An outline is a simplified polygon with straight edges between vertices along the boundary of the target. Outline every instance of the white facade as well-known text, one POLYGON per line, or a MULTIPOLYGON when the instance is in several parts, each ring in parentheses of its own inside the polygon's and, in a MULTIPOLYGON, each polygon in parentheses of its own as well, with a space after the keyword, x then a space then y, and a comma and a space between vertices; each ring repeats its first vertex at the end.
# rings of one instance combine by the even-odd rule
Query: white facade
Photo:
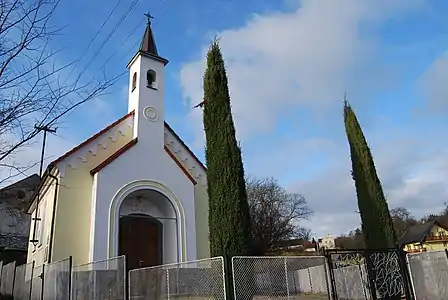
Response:
POLYGON ((335 241, 333 237, 329 234, 326 235, 326 236, 320 239, 319 240, 319 248, 330 249, 334 249, 335 247, 335 241))
MULTIPOLYGON (((208 198, 206 190, 206 176, 204 167, 174 132, 165 122, 164 113, 164 69, 167 61, 153 53, 140 49, 129 64, 129 93, 128 114, 95 136, 63 156, 52 164, 57 172, 59 181, 57 205, 54 216, 45 221, 44 227, 54 226, 54 233, 49 241, 53 247, 50 261, 62 259, 73 255, 74 264, 78 264, 110 258, 123 254, 120 248, 120 224, 125 217, 150 219, 159 224, 161 229, 157 239, 161 259, 160 263, 164 264, 209 257, 208 226, 208 198)), ((27 260, 35 261, 39 258, 32 252, 27 260)), ((142 46, 148 34, 153 35, 148 24, 142 46)), ((55 193, 44 196, 50 199, 55 193)), ((147 238, 143 232, 141 239, 147 238)), ((42 264, 40 258, 36 265, 42 264)), ((50 227, 44 232, 51 232, 50 227)))
MULTIPOLYGON (((194 185, 178 168, 166 153, 160 152, 161 156, 156 159, 149 159, 146 163, 132 158, 135 157, 146 157, 146 150, 142 147, 138 148, 138 144, 134 147, 129 149, 127 153, 99 172, 96 176, 96 194, 94 198, 94 209, 93 213, 95 217, 91 228, 92 240, 90 261, 102 259, 106 257, 113 257, 118 255, 118 224, 120 211, 126 213, 126 209, 122 210, 122 204, 126 205, 125 198, 133 192, 141 190, 152 190, 162 193, 165 198, 160 197, 161 203, 153 203, 154 208, 174 206, 177 220, 177 229, 171 231, 172 237, 178 240, 170 243, 178 245, 175 253, 166 257, 164 263, 175 262, 184 259, 191 260, 196 259, 196 239, 194 185), (136 172, 121 172, 125 169, 134 170, 136 172)), ((172 213, 167 209, 157 211, 148 209, 143 212, 154 217, 151 213, 157 213, 164 217, 172 217, 172 213)))
POLYGON ((164 62, 143 54, 137 54, 128 66, 130 71, 129 98, 128 112, 134 111, 134 138, 138 138, 138 143, 96 174, 94 182, 93 209, 94 218, 91 225, 91 247, 90 260, 94 261, 107 257, 113 257, 118 255, 118 227, 120 215, 134 213, 129 207, 128 197, 133 193, 146 190, 152 195, 137 212, 161 219, 164 224, 163 239, 164 252, 163 263, 174 263, 183 259, 196 260, 195 202, 194 185, 182 172, 165 150, 164 135, 165 130, 164 115, 164 62), (174 218, 175 224, 169 224, 168 218, 174 218), (152 82, 148 83, 148 72, 153 78, 152 82))

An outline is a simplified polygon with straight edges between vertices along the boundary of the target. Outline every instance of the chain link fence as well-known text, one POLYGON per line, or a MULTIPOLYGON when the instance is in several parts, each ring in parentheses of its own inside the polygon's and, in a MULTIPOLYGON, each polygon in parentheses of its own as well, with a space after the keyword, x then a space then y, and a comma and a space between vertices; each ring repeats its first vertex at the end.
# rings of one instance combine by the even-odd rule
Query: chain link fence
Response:
POLYGON ((15 261, 3 266, 2 265, 1 280, 0 291, 0 295, 8 297, 12 297, 13 295, 14 282, 16 263, 15 261))
POLYGON ((34 264, 34 262, 26 264, 24 264, 16 267, 15 273, 14 282, 13 294, 14 300, 29 300, 31 293, 31 286, 34 264))
POLYGON ((125 256, 120 256, 115 258, 89 263, 72 267, 72 279, 71 300, 98 299, 105 299, 124 300, 126 297, 126 269, 125 256))
POLYGON ((448 260, 446 251, 434 251, 430 252, 425 252, 410 254, 407 255, 407 259, 408 267, 410 272, 413 289, 416 299, 429 300, 444 300, 448 299, 448 260))
POLYGON ((44 266, 43 289, 43 299, 48 299, 69 300, 70 296, 70 281, 71 277, 72 257, 51 263, 44 266))
POLYGON ((272 299, 292 298, 299 296, 322 296, 322 299, 328 299, 328 285, 326 259, 322 256, 280 257, 232 257, 232 270, 234 294, 235 299, 242 300, 248 300, 265 298, 272 299))
POLYGON ((222 257, 215 257, 215 258, 199 260, 182 263, 169 264, 155 267, 143 268, 129 271, 129 299, 168 299, 173 298, 182 299, 184 298, 226 300, 224 277, 224 262, 222 257))

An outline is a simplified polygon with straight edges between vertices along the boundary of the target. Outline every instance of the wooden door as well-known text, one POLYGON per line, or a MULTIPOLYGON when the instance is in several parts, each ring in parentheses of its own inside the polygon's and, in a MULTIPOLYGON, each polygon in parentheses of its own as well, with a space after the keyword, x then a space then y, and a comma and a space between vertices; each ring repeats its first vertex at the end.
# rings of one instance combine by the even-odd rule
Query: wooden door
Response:
POLYGON ((120 217, 119 228, 119 255, 126 255, 126 261, 128 270, 159 265, 162 263, 162 225, 159 221, 149 217, 135 216, 130 216, 120 217))

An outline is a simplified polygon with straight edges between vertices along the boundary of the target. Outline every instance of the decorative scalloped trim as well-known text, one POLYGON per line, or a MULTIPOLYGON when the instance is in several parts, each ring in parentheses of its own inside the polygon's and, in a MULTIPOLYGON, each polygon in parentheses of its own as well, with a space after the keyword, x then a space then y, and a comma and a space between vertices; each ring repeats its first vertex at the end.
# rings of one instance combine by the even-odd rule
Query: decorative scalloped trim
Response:
POLYGON ((111 143, 116 143, 119 135, 123 138, 126 134, 126 131, 133 128, 133 118, 128 118, 118 125, 107 132, 102 136, 97 139, 92 141, 89 145, 79 150, 68 157, 65 161, 58 164, 58 168, 62 177, 65 177, 66 172, 68 167, 69 168, 75 171, 80 163, 87 163, 90 156, 97 156, 99 149, 106 150, 111 143))
POLYGON ((165 145, 175 156, 195 180, 199 183, 199 182, 206 186, 207 182, 206 178, 206 174, 202 168, 194 158, 174 136, 165 128, 164 139, 165 145))

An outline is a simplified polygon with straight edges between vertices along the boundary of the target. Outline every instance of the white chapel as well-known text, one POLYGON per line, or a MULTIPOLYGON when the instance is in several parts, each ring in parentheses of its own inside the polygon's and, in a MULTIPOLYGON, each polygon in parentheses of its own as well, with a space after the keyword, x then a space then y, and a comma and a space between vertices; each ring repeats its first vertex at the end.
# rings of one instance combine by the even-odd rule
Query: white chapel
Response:
POLYGON ((148 23, 139 49, 129 63, 129 93, 128 112, 120 118, 53 162, 47 167, 38 190, 28 211, 32 216, 28 254, 28 262, 34 261, 36 266, 71 257, 75 265, 126 255, 128 269, 199 259, 209 257, 208 222, 208 198, 206 188, 206 170, 204 166, 166 122, 164 116, 164 71, 168 61, 158 54, 150 22, 148 23))

